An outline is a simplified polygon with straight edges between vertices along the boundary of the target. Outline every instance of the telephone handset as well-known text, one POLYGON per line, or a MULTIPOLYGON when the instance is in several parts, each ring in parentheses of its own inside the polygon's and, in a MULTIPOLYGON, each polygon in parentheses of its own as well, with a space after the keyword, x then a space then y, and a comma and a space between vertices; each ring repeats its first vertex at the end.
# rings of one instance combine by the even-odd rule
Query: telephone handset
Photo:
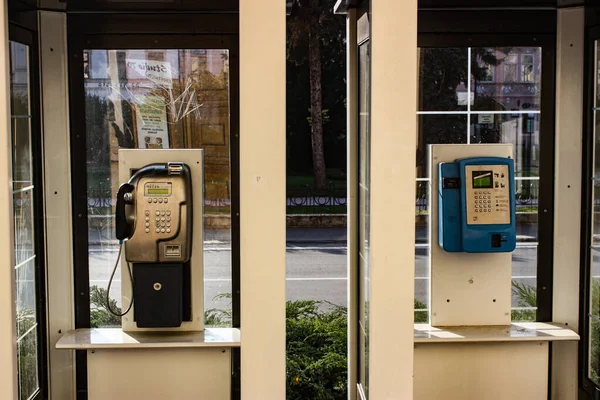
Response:
POLYGON ((137 263, 156 263, 173 262, 180 263, 189 261, 191 253, 193 211, 192 206, 192 180, 189 166, 180 162, 165 163, 148 165, 135 172, 128 181, 120 186, 117 195, 116 220, 116 238, 125 242, 125 257, 128 262, 137 263))
POLYGON ((471 157, 457 160, 453 162, 439 164, 438 242, 441 248, 448 252, 486 253, 501 252, 512 252, 516 246, 516 225, 514 175, 514 162, 511 158, 493 157, 471 157))

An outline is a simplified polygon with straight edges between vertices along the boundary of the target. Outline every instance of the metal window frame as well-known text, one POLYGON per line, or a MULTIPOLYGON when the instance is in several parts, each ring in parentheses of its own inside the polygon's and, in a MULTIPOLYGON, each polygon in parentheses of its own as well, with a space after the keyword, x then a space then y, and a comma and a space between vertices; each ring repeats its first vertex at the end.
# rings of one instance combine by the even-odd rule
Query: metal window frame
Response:
MULTIPOLYGON (((231 179, 232 303, 232 326, 240 329, 240 244, 239 131, 239 40, 237 32, 238 15, 171 15, 149 14, 135 15, 81 14, 68 16, 69 36, 69 75, 72 181, 78 183, 72 185, 74 253, 75 315, 75 328, 88 328, 90 323, 87 200, 86 151, 83 74, 79 73, 82 67, 81 53, 85 49, 191 49, 201 48, 228 49, 230 53, 230 141, 231 179), (225 22, 222 29, 218 29, 215 19, 225 22), (146 32, 147 26, 152 26, 153 32, 146 32), (198 26, 203 27, 203 32, 198 32, 198 26), (151 20, 153 25, 147 25, 151 20)), ((87 357, 85 351, 76 351, 76 377, 77 399, 87 398, 87 357)), ((232 399, 240 399, 240 351, 236 348, 232 353, 232 399)))
POLYGON ((35 188, 33 209, 35 250, 36 257, 35 262, 35 286, 37 323, 38 355, 38 366, 39 392, 31 400, 35 400, 48 398, 49 377, 48 372, 48 348, 46 326, 47 315, 46 300, 45 237, 44 190, 44 168, 43 139, 41 131, 41 120, 39 51, 36 33, 21 26, 10 23, 9 28, 9 40, 29 46, 29 94, 31 118, 30 123, 30 130, 33 183, 35 188))

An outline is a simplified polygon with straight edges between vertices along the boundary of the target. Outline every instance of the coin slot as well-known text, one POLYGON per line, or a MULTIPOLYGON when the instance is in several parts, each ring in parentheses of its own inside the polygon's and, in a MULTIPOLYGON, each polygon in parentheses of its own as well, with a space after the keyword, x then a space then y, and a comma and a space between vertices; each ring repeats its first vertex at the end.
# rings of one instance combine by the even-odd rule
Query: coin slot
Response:
POLYGON ((181 257, 181 245, 165 245, 165 257, 181 257))

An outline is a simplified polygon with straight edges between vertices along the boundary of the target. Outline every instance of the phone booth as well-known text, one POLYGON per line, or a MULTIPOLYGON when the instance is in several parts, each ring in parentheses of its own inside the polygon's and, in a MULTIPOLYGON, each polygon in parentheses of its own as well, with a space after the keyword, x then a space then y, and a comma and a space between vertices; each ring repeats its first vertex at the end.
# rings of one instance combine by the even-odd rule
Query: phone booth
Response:
POLYGON ((121 271, 123 313, 116 314, 122 318, 122 328, 82 329, 64 334, 56 348, 86 350, 88 355, 88 391, 90 400, 112 398, 200 398, 223 399, 230 398, 231 384, 231 349, 240 346, 239 328, 204 328, 203 216, 204 196, 203 150, 192 149, 178 150, 119 150, 119 178, 121 182, 117 196, 116 235, 121 244, 111 278, 112 282, 120 261, 121 271), (171 381, 169 385, 164 384, 166 377, 171 381))

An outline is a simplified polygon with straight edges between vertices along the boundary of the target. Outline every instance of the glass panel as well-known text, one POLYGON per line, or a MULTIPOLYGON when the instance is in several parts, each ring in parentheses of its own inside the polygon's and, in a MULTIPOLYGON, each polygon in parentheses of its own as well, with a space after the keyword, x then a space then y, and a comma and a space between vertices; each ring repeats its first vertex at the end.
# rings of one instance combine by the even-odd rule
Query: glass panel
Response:
MULTIPOLYGON (((590 337, 589 372, 588 376, 596 385, 600 386, 600 319, 593 317, 590 320, 590 337)), ((595 283, 597 287, 597 280, 595 283)))
POLYGON ((34 237, 33 199, 34 191, 32 184, 32 160, 29 91, 29 46, 10 41, 10 87, 11 119, 13 187, 14 247, 15 257, 15 281, 16 303, 17 347, 19 398, 23 400, 31 398, 39 391, 37 322, 36 295, 34 237))
POLYGON ((17 332, 17 338, 23 335, 36 324, 37 319, 36 314, 36 303, 35 264, 35 259, 22 264, 17 267, 15 272, 16 276, 17 332))
POLYGON ((417 177, 427 177, 428 147, 431 144, 454 144, 467 143, 467 115, 454 115, 444 114, 440 115, 422 114, 418 116, 417 171, 417 177))
POLYGON ((415 236, 416 240, 415 249, 415 299, 414 303, 415 313, 415 323, 422 323, 428 322, 429 296, 429 280, 430 276, 429 265, 429 255, 428 248, 429 244, 428 231, 429 217, 427 213, 427 204, 430 182, 428 181, 417 181, 416 184, 415 236))
POLYGON ((596 90, 596 104, 595 102, 596 107, 600 107, 600 55, 600 41, 596 41, 596 50, 595 55, 597 66, 597 70, 596 74, 597 84, 595 88, 596 90))
POLYGON ((30 124, 30 119, 27 117, 13 117, 11 119, 11 123, 13 154, 13 189, 16 190, 33 185, 32 184, 31 151, 30 124))
POLYGON ((28 46, 15 42, 11 42, 10 51, 10 63, 11 103, 11 114, 14 116, 29 116, 30 113, 29 108, 29 50, 28 46))
POLYGON ((524 177, 539 176, 540 146, 540 114, 536 113, 528 114, 482 114, 475 114, 471 116, 471 143, 508 143, 513 144, 514 148, 515 162, 515 176, 520 177, 524 177))
POLYGON ((359 319, 361 335, 361 375, 359 379, 366 397, 368 398, 369 388, 369 369, 368 365, 369 355, 369 313, 370 291, 370 175, 370 143, 371 139, 370 110, 370 42, 366 42, 359 47, 359 110, 360 114, 359 119, 359 280, 360 312, 359 319))
POLYGON ((590 315, 591 315, 600 319, 600 247, 593 246, 591 253, 591 276, 590 315))
MULTIPOLYGON (((95 321, 98 326, 120 325, 120 319, 106 313, 102 299, 117 255, 118 243, 114 237, 115 196, 120 183, 118 179, 118 148, 159 149, 204 148, 205 172, 205 235, 206 255, 205 268, 210 277, 205 286, 206 325, 231 325, 231 257, 230 210, 231 197, 230 136, 229 51, 224 49, 199 50, 84 50, 85 105, 86 109, 89 249, 91 305, 98 317, 95 321), (217 230, 212 226, 226 226, 217 230)), ((121 306, 118 278, 110 291, 116 305, 121 306)))
POLYGON ((468 48, 421 48, 419 52, 419 100, 418 111, 454 111, 467 109, 468 48))
POLYGON ((37 328, 34 328, 17 342, 17 356, 18 368, 19 384, 20 400, 28 400, 39 390, 38 371, 38 351, 37 328))
MULTIPOLYGON (((595 133, 594 154, 593 153, 594 159, 594 177, 599 179, 600 175, 600 135, 595 133)), ((595 124, 595 128, 594 132, 600 132, 600 115, 599 111, 594 111, 595 124)))
POLYGON ((472 90, 475 99, 472 110, 480 111, 540 110, 541 88, 541 47, 515 47, 499 48, 472 48, 471 70, 472 76, 472 90))
POLYGON ((29 189, 22 192, 18 192, 13 195, 14 229, 15 264, 18 265, 34 255, 34 237, 33 214, 33 200, 32 196, 33 190, 29 189))

